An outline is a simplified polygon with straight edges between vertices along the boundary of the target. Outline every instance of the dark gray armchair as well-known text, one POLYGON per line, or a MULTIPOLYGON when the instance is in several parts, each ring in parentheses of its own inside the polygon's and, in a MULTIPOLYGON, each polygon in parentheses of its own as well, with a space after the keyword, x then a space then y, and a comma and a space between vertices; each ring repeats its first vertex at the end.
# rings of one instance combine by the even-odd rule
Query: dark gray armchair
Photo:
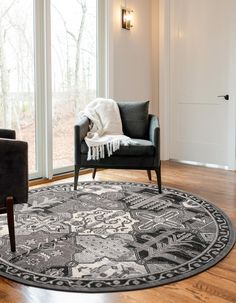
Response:
POLYGON ((98 168, 127 169, 147 170, 149 180, 151 180, 151 170, 155 170, 157 177, 157 181, 160 194, 161 192, 161 172, 160 149, 160 130, 159 121, 156 116, 148 114, 148 109, 149 101, 145 102, 122 102, 118 103, 122 121, 123 131, 125 135, 133 139, 138 144, 126 146, 121 145, 120 149, 113 153, 112 157, 105 157, 104 159, 87 161, 88 148, 84 140, 85 137, 89 129, 89 122, 88 118, 84 117, 75 126, 75 166, 74 187, 75 191, 77 188, 79 172, 81 168, 93 168, 93 178, 95 178, 96 170, 98 168))
POLYGON ((15 131, 9 130, 0 129, 0 213, 7 213, 7 217, 10 241, 11 251, 14 252, 16 248, 15 245, 14 216, 14 203, 26 203, 28 199, 28 146, 26 142, 20 141, 15 140, 15 131))

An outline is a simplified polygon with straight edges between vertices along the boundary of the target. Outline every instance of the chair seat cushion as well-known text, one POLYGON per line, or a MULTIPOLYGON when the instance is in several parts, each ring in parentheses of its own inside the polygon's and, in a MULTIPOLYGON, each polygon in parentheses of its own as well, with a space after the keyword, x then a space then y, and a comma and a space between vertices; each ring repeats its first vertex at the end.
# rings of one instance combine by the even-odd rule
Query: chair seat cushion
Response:
MULTIPOLYGON (((120 149, 113 153, 113 155, 120 156, 134 156, 132 157, 141 156, 154 156, 155 154, 155 147, 151 141, 139 139, 131 139, 133 140, 137 143, 131 145, 131 144, 127 146, 121 145, 120 149)), ((84 140, 81 144, 81 153, 83 154, 87 154, 88 152, 88 147, 84 140)))

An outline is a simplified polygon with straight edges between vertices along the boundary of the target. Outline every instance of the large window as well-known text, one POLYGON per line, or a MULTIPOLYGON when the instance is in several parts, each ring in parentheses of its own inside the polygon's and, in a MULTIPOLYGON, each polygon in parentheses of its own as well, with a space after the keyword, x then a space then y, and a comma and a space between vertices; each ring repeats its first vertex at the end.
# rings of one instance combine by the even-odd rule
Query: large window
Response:
POLYGON ((36 143, 35 122, 35 100, 34 87, 35 83, 34 78, 34 49, 33 4, 32 0, 20 0, 16 1, 0 0, 0 128, 14 128, 17 132, 17 137, 22 140, 29 141, 29 167, 31 172, 37 172, 35 141, 36 143))
POLYGON ((68 5, 68 0, 51 0, 51 19, 52 29, 51 33, 52 49, 52 63, 53 119, 53 167, 57 168, 69 166, 73 161, 73 127, 79 112, 83 109, 86 104, 96 96, 96 29, 97 25, 96 18, 96 0, 70 0, 70 5, 68 5))
POLYGON ((99 68, 98 63, 104 63, 102 56, 103 43, 99 25, 104 19, 102 6, 105 0, 11 0, 0 0, 0 128, 14 128, 17 132, 17 138, 29 142, 29 169, 32 177, 52 176, 52 174, 72 169, 74 158, 74 126, 79 113, 85 105, 97 96, 99 80, 103 80, 101 77, 103 68, 99 68))

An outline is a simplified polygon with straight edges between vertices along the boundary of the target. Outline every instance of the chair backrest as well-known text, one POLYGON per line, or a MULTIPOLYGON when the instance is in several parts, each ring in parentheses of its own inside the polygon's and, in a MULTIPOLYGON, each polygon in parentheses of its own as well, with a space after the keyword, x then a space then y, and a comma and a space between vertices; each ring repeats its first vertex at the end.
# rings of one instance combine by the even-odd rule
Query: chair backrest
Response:
POLYGON ((16 137, 16 133, 15 130, 7 129, 0 129, 0 138, 13 139, 17 138, 16 137))
POLYGON ((14 200, 14 203, 26 203, 28 199, 28 145, 26 142, 8 139, 0 139, 0 202, 3 203, 7 196, 13 196, 14 200))
POLYGON ((123 131, 126 136, 133 138, 142 139, 146 139, 148 135, 148 131, 149 119, 148 115, 149 109, 149 101, 141 102, 136 102, 133 101, 129 102, 118 102, 123 128, 123 131))

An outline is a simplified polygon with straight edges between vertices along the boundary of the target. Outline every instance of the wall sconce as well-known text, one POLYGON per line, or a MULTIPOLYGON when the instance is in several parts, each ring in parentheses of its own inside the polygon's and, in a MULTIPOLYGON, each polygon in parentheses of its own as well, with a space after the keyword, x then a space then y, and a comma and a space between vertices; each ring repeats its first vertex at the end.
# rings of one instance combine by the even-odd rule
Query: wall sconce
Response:
POLYGON ((130 30, 133 26, 132 20, 133 21, 132 15, 133 11, 133 10, 128 9, 126 8, 122 8, 121 10, 122 24, 122 28, 128 30, 130 30))

